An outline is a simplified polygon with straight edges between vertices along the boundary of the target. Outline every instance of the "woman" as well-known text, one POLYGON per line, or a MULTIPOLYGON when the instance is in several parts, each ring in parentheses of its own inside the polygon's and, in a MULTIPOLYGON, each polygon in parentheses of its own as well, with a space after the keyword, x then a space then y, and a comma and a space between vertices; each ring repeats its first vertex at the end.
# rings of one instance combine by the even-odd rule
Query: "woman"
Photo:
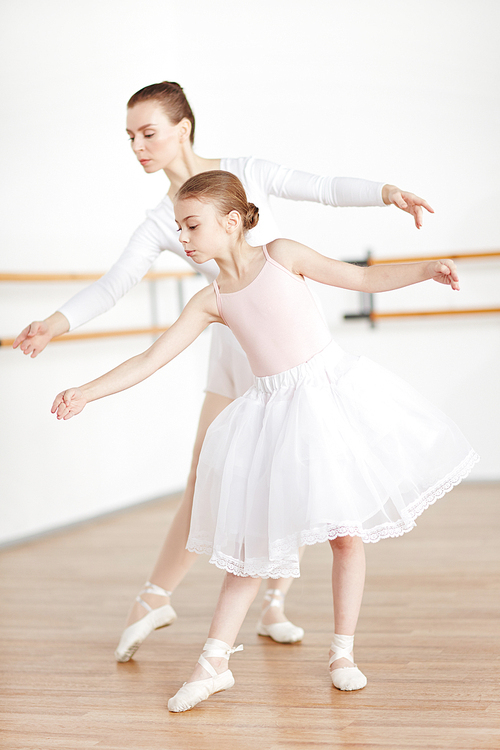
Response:
MULTIPOLYGON (((165 82, 145 87, 132 96, 127 106, 127 128, 133 151, 146 173, 164 171, 170 183, 167 195, 138 228, 120 258, 102 278, 77 294, 56 312, 43 321, 33 322, 20 333, 12 346, 35 358, 54 337, 74 329, 109 309, 145 275, 161 251, 168 250, 186 258, 178 238, 172 200, 180 187, 188 178, 208 170, 223 169, 241 178, 249 200, 260 208, 259 225, 250 232, 248 238, 251 245, 261 245, 281 236, 269 206, 269 196, 318 202, 333 206, 381 206, 393 204, 413 216, 417 228, 421 227, 423 209, 433 212, 425 200, 392 185, 350 178, 321 177, 287 168, 251 157, 238 158, 204 159, 193 151, 195 121, 191 108, 181 87, 177 83, 165 82)), ((118 661, 128 661, 152 630, 172 623, 177 616, 170 604, 170 596, 196 559, 196 554, 185 550, 189 530, 197 462, 206 430, 219 413, 253 384, 253 377, 245 355, 232 334, 225 326, 215 325, 213 333, 206 393, 194 447, 192 464, 183 499, 170 528, 151 576, 133 605, 115 655, 118 661)), ((304 631, 288 621, 284 613, 284 600, 292 579, 277 579, 265 595, 257 631, 277 641, 289 643, 301 640, 304 631)), ((212 281, 219 273, 214 260, 198 266, 188 258, 188 262, 212 281)))

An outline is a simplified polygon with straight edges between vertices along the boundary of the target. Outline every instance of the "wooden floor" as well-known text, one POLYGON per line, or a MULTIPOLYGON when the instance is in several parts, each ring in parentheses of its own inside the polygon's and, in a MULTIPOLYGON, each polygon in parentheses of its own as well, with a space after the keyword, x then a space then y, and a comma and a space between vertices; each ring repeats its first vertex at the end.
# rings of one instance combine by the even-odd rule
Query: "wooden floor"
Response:
POLYGON ((1 575, 1 748, 8 750, 92 750, 257 750, 331 748, 404 750, 409 749, 498 750, 500 743, 500 485, 464 483, 423 514, 416 529, 404 537, 367 546, 368 577, 356 643, 356 660, 368 677, 368 688, 351 694, 334 690, 327 674, 327 651, 332 629, 328 544, 307 549, 301 579, 294 583, 288 599, 288 615, 307 630, 302 645, 279 645, 255 634, 256 605, 250 613, 238 639, 246 648, 231 659, 237 685, 186 714, 170 714, 165 703, 187 677, 204 641, 222 574, 201 558, 173 598, 180 619, 172 627, 154 632, 129 664, 116 664, 113 654, 129 604, 149 572, 176 503, 172 499, 143 507, 0 553, 1 575))

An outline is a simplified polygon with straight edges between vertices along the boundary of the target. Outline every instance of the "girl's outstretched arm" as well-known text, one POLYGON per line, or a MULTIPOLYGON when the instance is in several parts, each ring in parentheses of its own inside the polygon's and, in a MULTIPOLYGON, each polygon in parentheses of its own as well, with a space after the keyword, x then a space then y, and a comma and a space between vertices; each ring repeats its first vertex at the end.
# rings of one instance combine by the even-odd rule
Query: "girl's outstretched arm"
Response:
POLYGON ((58 394, 53 403, 51 411, 56 414, 58 419, 69 419, 82 411, 87 403, 129 388, 144 380, 173 359, 191 344, 211 322, 222 322, 218 315, 213 290, 210 285, 201 290, 190 300, 177 320, 151 347, 142 353, 126 361, 106 374, 78 388, 72 388, 58 394))
POLYGON ((290 240, 280 239, 272 242, 267 247, 271 257, 294 273, 322 283, 347 289, 371 293, 389 291, 431 279, 441 283, 450 285, 452 289, 459 290, 459 280, 455 264, 452 260, 426 261, 414 263, 401 263, 363 267, 329 258, 300 243, 290 240))

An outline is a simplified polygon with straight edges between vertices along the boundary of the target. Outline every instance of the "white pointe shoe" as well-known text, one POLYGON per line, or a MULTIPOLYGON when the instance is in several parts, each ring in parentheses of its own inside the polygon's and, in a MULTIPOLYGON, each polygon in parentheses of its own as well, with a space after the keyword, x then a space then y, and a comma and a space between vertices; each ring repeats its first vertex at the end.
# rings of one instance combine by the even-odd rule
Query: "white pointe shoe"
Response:
POLYGON ((354 663, 351 654, 353 648, 354 636, 348 636, 335 634, 331 646, 333 653, 329 661, 329 668, 336 659, 344 658, 350 661, 354 665, 351 667, 346 667, 336 668, 330 672, 333 685, 340 690, 347 691, 363 689, 367 683, 367 678, 357 667, 354 663))
POLYGON ((268 606, 261 612, 260 618, 257 624, 257 635, 268 636, 277 642, 284 643, 293 643, 301 641, 304 635, 304 630, 289 621, 280 623, 264 624, 262 620, 263 615, 272 607, 278 607, 283 610, 285 594, 277 589, 268 589, 264 597, 265 601, 269 602, 268 606))
POLYGON ((127 627, 123 632, 118 646, 115 652, 115 657, 118 662, 127 662, 131 658, 148 635, 154 630, 170 625, 177 619, 177 615, 173 607, 169 604, 153 609, 149 604, 142 600, 140 594, 149 593, 161 596, 170 597, 171 593, 148 581, 145 586, 136 599, 148 612, 144 617, 127 627))
POLYGON ((218 674, 213 666, 204 657, 221 657, 229 659, 232 653, 243 650, 243 645, 231 649, 228 644, 217 639, 208 638, 203 648, 203 653, 199 658, 198 662, 211 676, 211 678, 185 683, 168 702, 168 709, 172 712, 183 712, 191 709, 196 705, 205 700, 212 694, 231 688, 235 682, 232 672, 228 669, 218 674))

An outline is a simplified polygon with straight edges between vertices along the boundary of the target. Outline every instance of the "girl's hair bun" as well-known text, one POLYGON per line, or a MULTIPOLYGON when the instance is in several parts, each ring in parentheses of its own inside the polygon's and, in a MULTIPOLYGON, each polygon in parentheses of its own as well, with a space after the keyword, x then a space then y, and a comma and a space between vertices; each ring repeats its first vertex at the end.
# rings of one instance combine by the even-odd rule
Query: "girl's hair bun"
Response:
POLYGON ((243 219, 244 230, 247 231, 251 229, 256 226, 259 220, 259 209, 252 203, 248 203, 247 211, 246 215, 243 219))

